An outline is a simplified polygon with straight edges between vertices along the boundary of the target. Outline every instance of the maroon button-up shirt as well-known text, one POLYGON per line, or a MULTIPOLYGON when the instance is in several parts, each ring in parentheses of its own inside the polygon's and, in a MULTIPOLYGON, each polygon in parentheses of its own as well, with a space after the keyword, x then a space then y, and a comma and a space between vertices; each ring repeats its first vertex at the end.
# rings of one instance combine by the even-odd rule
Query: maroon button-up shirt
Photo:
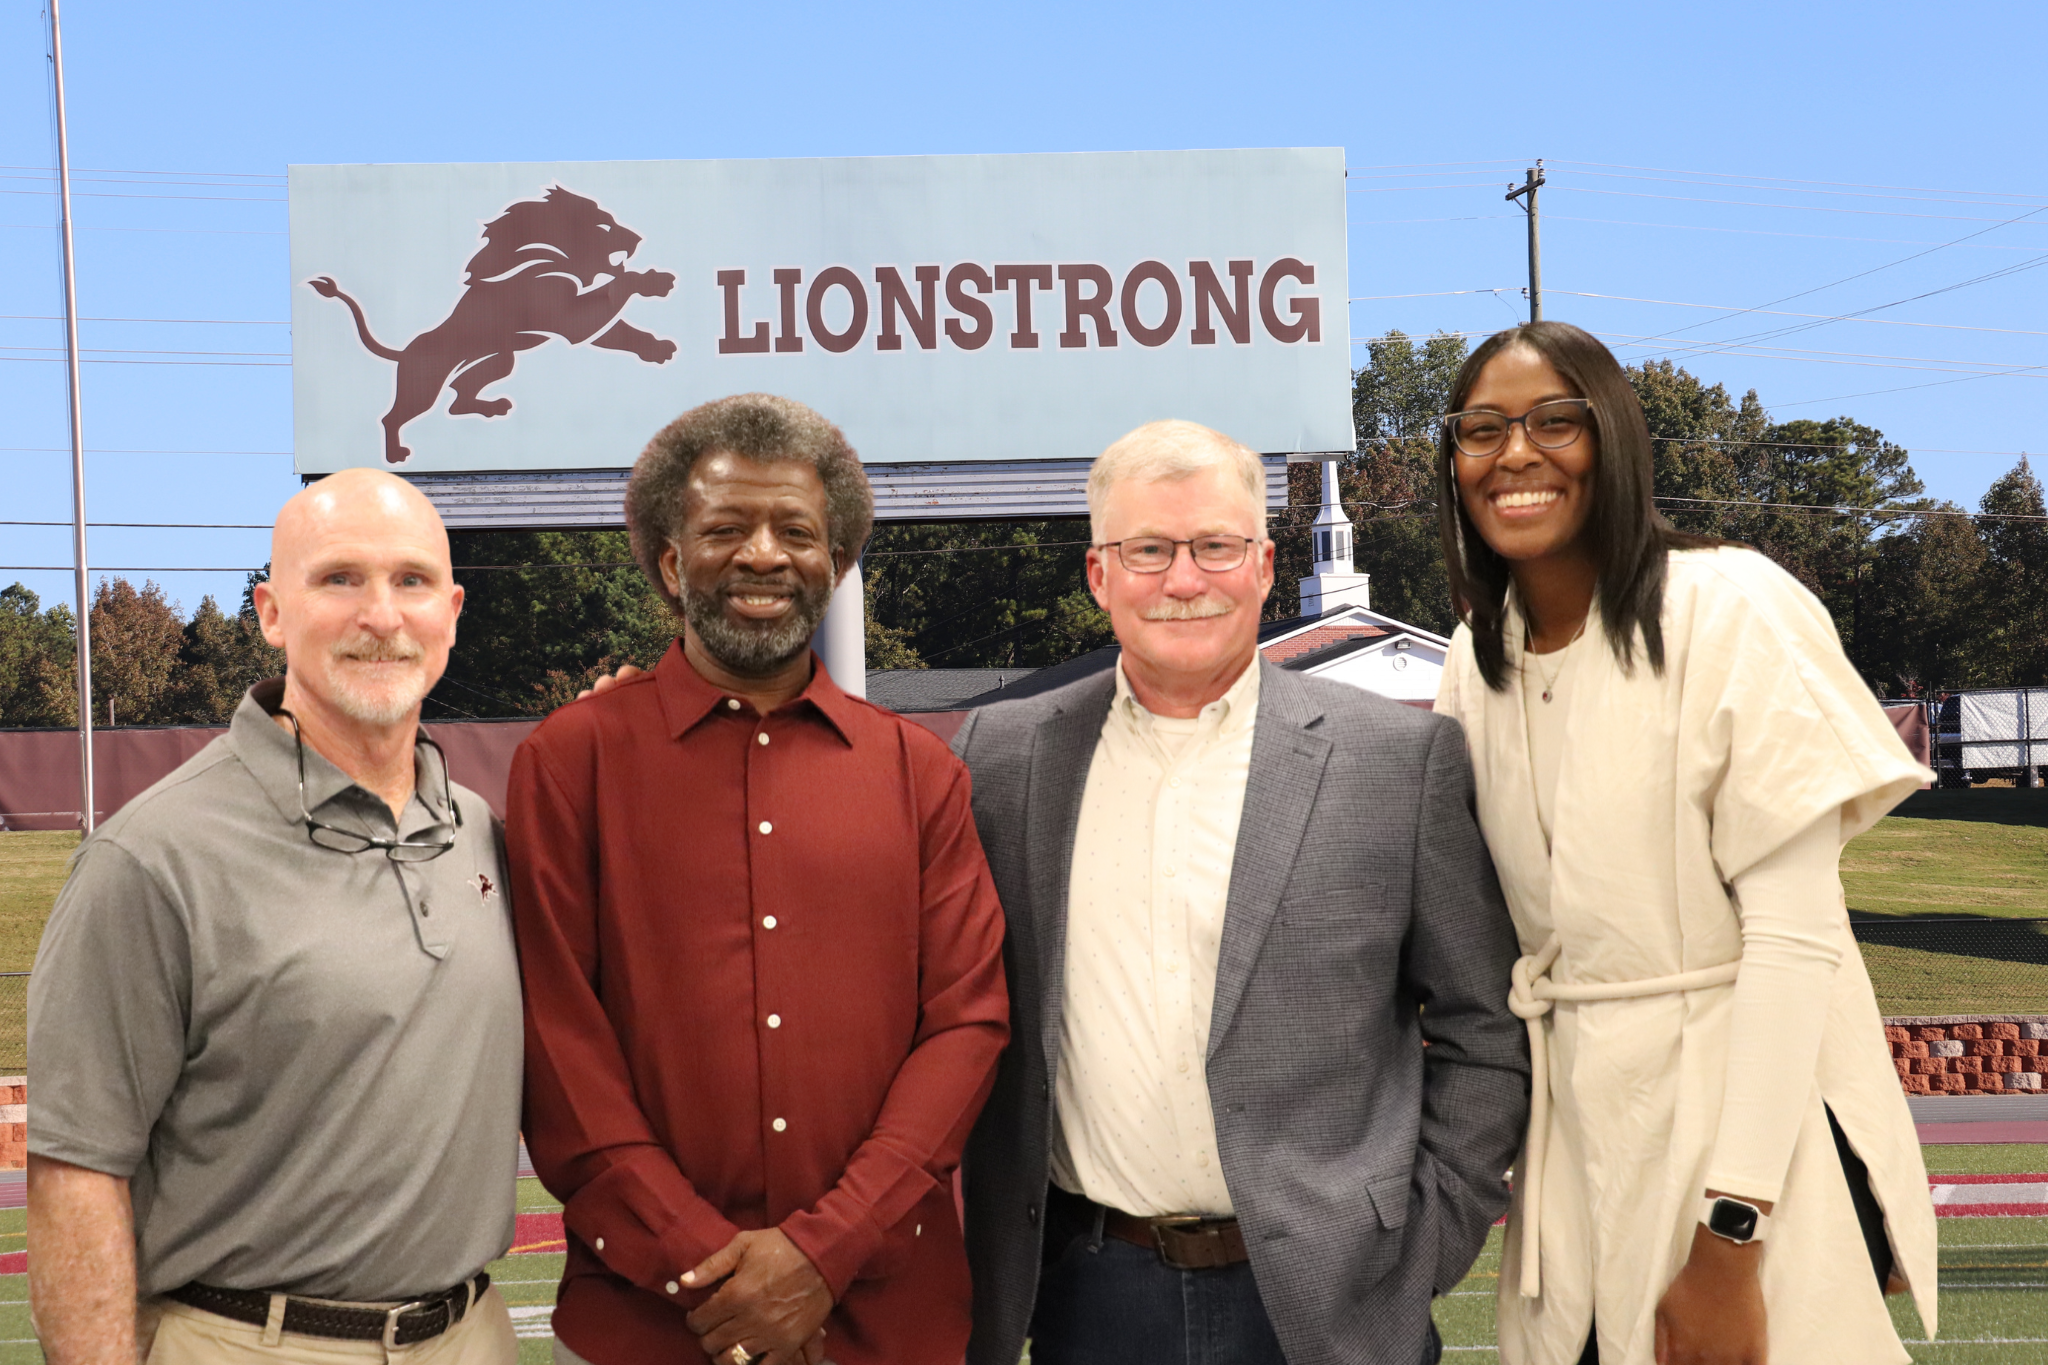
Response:
POLYGON ((554 1324, 563 1343, 597 1365, 705 1359, 684 1318, 708 1293, 681 1288, 678 1277, 742 1230, 779 1226, 817 1267, 836 1297, 826 1342, 836 1365, 957 1365, 968 1337, 969 1281, 949 1177, 986 1096, 1008 1031, 1000 909, 971 818, 967 770, 931 732, 840 691, 819 664, 804 694, 764 718, 703 681, 675 646, 654 673, 558 711, 518 749, 508 788, 509 855, 527 1010, 526 1138, 539 1176, 564 1203, 569 1252, 554 1324))

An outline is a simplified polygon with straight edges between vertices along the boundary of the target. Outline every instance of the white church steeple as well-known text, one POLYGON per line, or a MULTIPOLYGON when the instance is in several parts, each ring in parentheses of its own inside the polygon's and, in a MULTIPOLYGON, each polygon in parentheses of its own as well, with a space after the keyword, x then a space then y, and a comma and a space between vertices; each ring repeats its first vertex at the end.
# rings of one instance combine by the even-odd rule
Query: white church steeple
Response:
POLYGON ((1322 504, 1312 528, 1313 573, 1300 581, 1301 614, 1312 616, 1342 605, 1369 608, 1369 575, 1354 572, 1352 524, 1342 509, 1338 475, 1341 463, 1336 460, 1322 461, 1322 504))

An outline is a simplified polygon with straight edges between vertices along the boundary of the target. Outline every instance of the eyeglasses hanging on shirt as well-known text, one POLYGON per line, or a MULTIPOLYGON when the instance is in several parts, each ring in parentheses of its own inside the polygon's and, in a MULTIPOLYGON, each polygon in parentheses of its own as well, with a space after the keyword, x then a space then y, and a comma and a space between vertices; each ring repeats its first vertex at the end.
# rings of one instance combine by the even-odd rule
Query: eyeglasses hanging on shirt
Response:
POLYGON ((463 820, 454 796, 445 751, 422 731, 416 742, 432 748, 440 761, 444 790, 444 802, 452 818, 449 836, 444 840, 400 840, 345 830, 319 821, 310 813, 305 796, 305 748, 297 717, 281 706, 272 713, 291 720, 297 750, 298 792, 302 816, 311 842, 320 847, 348 854, 381 849, 392 862, 410 863, 432 861, 452 849, 463 820))

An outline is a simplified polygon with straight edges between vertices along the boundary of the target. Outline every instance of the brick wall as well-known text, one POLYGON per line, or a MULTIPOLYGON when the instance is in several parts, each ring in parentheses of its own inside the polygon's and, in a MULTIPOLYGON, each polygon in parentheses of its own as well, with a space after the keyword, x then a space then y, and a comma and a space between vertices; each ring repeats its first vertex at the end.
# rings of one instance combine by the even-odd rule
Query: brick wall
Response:
POLYGON ((17 1170, 25 1167, 27 1133, 26 1114, 26 1076, 0 1077, 0 1170, 17 1170))
POLYGON ((2048 1022, 1979 1021, 1934 1023, 1889 1022, 1884 1030, 1901 1084, 1908 1095, 1995 1095, 2048 1093, 2048 1022))

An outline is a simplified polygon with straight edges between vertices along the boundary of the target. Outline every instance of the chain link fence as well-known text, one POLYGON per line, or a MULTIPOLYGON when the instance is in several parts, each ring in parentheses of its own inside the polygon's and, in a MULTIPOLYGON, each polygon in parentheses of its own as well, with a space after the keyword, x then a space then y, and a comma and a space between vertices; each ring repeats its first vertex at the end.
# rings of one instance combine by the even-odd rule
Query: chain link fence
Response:
POLYGON ((17 1076, 26 1074, 26 1031, 28 972, 23 972, 0 973, 0 1075, 17 1076))
POLYGON ((1958 1014, 2048 1016, 2048 918, 1889 916, 1852 916, 1852 930, 1859 944, 1884 1016, 1953 1015, 1958 1014))

